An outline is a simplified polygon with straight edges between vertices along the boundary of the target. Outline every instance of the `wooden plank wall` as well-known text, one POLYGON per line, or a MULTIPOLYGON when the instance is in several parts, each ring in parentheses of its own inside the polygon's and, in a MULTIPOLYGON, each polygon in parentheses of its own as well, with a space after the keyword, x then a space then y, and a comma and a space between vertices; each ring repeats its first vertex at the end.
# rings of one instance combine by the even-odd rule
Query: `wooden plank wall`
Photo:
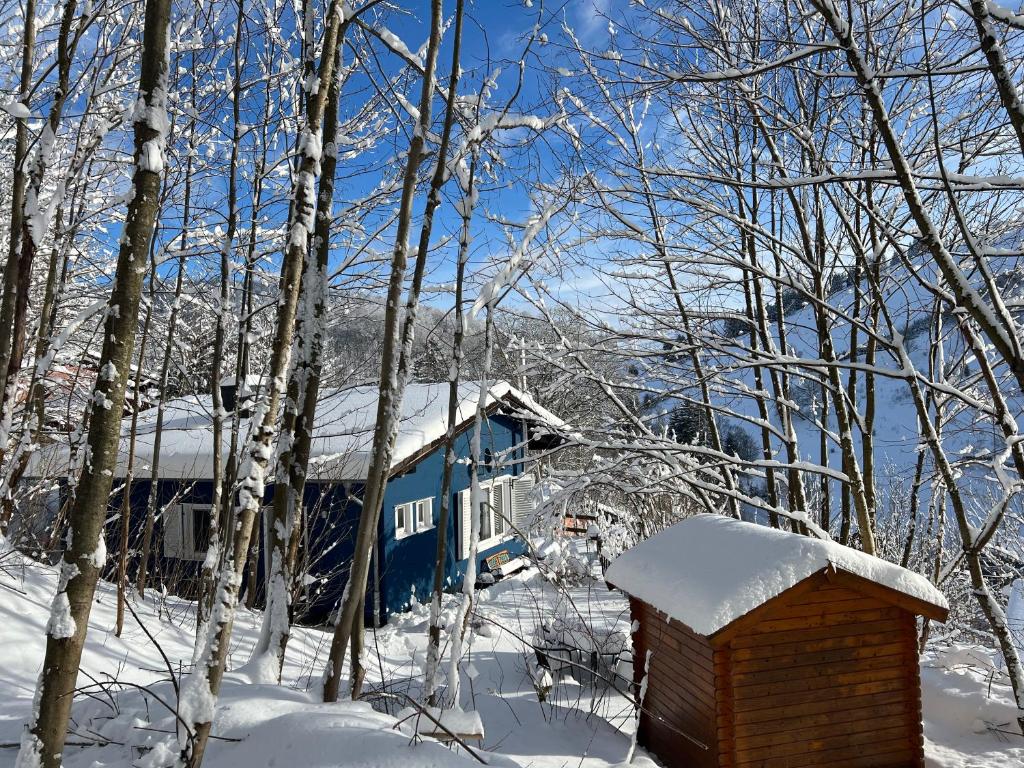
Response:
POLYGON ((639 622, 639 629, 634 635, 634 677, 638 687, 643 677, 647 649, 652 650, 648 671, 648 684, 643 704, 638 737, 640 745, 652 751, 667 768, 714 768, 718 765, 713 652, 706 639, 693 633, 683 625, 669 620, 646 603, 630 598, 632 618, 639 622), (684 733, 707 746, 704 750, 682 734, 684 733))
POLYGON ((737 636, 715 653, 715 668, 724 686, 718 709, 718 735, 722 764, 739 768, 812 768, 841 765, 847 768, 919 768, 924 765, 915 616, 906 611, 847 589, 829 586, 799 597, 776 610, 752 630, 737 636))

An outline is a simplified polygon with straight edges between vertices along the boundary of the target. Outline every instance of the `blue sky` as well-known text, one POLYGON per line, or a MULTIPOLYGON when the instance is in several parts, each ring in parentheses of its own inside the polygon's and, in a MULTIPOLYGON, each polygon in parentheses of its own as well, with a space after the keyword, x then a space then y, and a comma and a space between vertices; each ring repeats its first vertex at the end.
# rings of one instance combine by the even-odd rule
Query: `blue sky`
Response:
MULTIPOLYGON (((501 69, 490 103, 501 107, 518 81, 518 63, 528 37, 537 24, 550 40, 546 46, 535 45, 528 59, 524 87, 512 111, 544 117, 555 111, 549 95, 557 83, 551 72, 566 56, 560 43, 562 23, 569 24, 584 44, 599 50, 608 43, 608 20, 602 14, 612 14, 625 0, 474 0, 467 0, 467 18, 464 25, 461 94, 477 93, 485 76, 501 69)), ((484 188, 474 222, 471 281, 479 285, 492 265, 508 256, 507 230, 493 219, 522 223, 533 211, 529 185, 556 179, 560 171, 559 140, 556 130, 543 140, 521 131, 507 133, 509 139, 531 140, 504 155, 512 170, 501 180, 508 186, 484 188)), ((457 185, 450 180, 437 215, 432 242, 437 247, 431 256, 428 283, 449 284, 454 276, 457 185)), ((429 29, 429 0, 399 0, 402 11, 387 14, 385 25, 415 51, 426 42, 429 29)), ((227 180, 216 174, 204 176, 202 188, 215 208, 203 217, 214 230, 207 259, 189 263, 188 270, 204 277, 216 275, 216 246, 227 180)), ((178 202, 171 202, 162 214, 160 237, 166 245, 180 236, 180 187, 184 170, 183 137, 181 133, 168 170, 178 189, 178 202)), ((380 181, 380 172, 375 170, 356 176, 339 164, 334 210, 341 210, 347 202, 362 197, 380 181)), ((205 142, 198 148, 201 153, 217 152, 225 164, 230 134, 230 111, 223 92, 210 94, 217 112, 202 115, 210 124, 219 124, 223 143, 205 142)), ((599 286, 592 272, 586 269, 578 274, 562 274, 547 283, 562 295, 584 294, 599 286)), ((204 61, 214 48, 208 46, 179 56, 174 63, 184 71, 175 89, 187 102, 192 55, 204 59, 198 70, 208 76, 204 61)), ((243 177, 239 193, 242 209, 235 261, 241 261, 251 199, 249 182, 243 177)), ((234 32, 234 15, 226 11, 220 18, 220 29, 201 27, 203 38, 220 40, 216 50, 225 51, 224 41, 234 32)), ((262 97, 254 90, 242 103, 242 121, 255 128, 263 117, 262 97)), ((376 152, 379 158, 393 157, 396 164, 409 144, 402 134, 387 137, 376 152)), ((366 80, 354 83, 347 101, 343 93, 342 113, 355 113, 366 98, 366 80)), ((451 56, 450 28, 439 56, 438 78, 447 81, 451 56)), ((378 43, 376 49, 386 70, 393 75, 401 63, 378 43)), ((124 127, 108 137, 130 152, 131 132, 124 127)), ((451 293, 428 293, 424 299, 437 306, 451 307, 451 293)), ((276 274, 280 253, 265 253, 264 266, 270 279, 276 274)), ((287 153, 294 145, 294 135, 277 132, 278 152, 287 153)), ((269 213, 274 222, 282 221, 287 212, 282 199, 269 213)), ((174 260, 172 248, 160 272, 173 280, 174 260)), ((413 208, 417 216, 424 210, 426 187, 422 185, 413 208)), ((380 237, 380 250, 387 254, 393 246, 392 231, 380 237)), ((192 39, 192 20, 179 17, 185 40, 192 39)), ((333 268, 344 260, 346 253, 340 245, 332 256, 333 268)), ((419 83, 412 83, 406 93, 414 103, 417 99, 419 83)), ((435 126, 440 121, 443 102, 434 99, 435 126)), ((454 13, 455 0, 443 0, 448 19, 454 13)), ((290 110, 286 94, 281 93, 279 109, 290 110)), ((296 39, 284 27, 281 32, 291 47, 296 39)), ((253 159, 243 151, 243 171, 253 159)), ((113 248, 115 228, 106 231, 113 248)), ((288 180, 279 176, 282 196, 288 180)), ((466 290, 470 300, 475 296, 475 286, 466 290)), ((229 66, 229 59, 221 58, 217 65, 229 66)), ((175 6, 182 15, 188 3, 175 6)), ((418 239, 418 221, 411 238, 418 239)), ((406 131, 412 122, 405 116, 406 131)))
MULTIPOLYGON (((513 111, 545 116, 551 113, 550 92, 552 88, 551 73, 544 68, 559 66, 565 56, 559 43, 562 23, 569 24, 584 44, 597 47, 608 44, 607 15, 612 10, 613 0, 577 0, 527 3, 522 0, 476 0, 467 3, 467 18, 464 25, 462 65, 464 73, 460 88, 463 93, 476 93, 486 72, 501 69, 491 104, 502 105, 518 82, 517 64, 531 31, 539 24, 549 41, 544 47, 535 44, 529 57, 523 89, 513 111)), ((503 228, 487 219, 494 216, 509 221, 524 221, 533 211, 528 189, 523 182, 549 180, 558 173, 557 136, 548 140, 531 141, 528 146, 505 154, 506 162, 523 165, 520 172, 508 176, 522 176, 507 187, 483 192, 474 223, 473 266, 475 272, 485 263, 501 259, 507 250, 507 238, 503 228)), ((427 39, 429 19, 428 1, 403 3, 410 13, 393 18, 388 27, 414 51, 427 39)), ((451 199, 458 193, 455 183, 449 184, 447 201, 438 212, 434 242, 455 231, 458 223, 451 199)), ((453 279, 454 240, 432 259, 431 279, 440 284, 453 279)), ((595 285, 592 275, 582 275, 580 281, 567 280, 562 287, 569 292, 595 285)), ((450 34, 439 57, 439 71, 446 79, 450 63, 450 34)), ((450 295, 433 295, 430 300, 440 305, 450 302, 450 295)), ((446 14, 454 12, 454 0, 445 0, 446 14)), ((435 117, 439 119, 443 105, 435 100, 435 117)), ((415 209, 421 212, 424 200, 421 192, 415 209)), ((512 136, 527 138, 525 131, 512 136)))

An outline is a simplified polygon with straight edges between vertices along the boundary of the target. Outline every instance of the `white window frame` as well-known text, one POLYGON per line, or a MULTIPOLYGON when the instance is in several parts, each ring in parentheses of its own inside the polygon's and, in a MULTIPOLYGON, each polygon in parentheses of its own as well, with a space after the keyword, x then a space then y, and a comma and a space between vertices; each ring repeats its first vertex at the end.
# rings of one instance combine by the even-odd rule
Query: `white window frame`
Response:
POLYGON ((199 551, 195 549, 194 511, 198 509, 205 510, 212 514, 212 505, 208 503, 192 503, 184 502, 169 506, 164 512, 165 518, 163 529, 163 557, 193 561, 205 561, 207 554, 207 550, 199 551), (176 517, 172 522, 170 516, 176 517))
POLYGON ((433 503, 433 496, 418 500, 413 503, 414 515, 415 531, 420 532, 432 529, 434 526, 433 503))
MULTIPOLYGON (((512 518, 513 487, 514 476, 509 473, 479 481, 481 505, 486 508, 490 531, 490 536, 484 537, 484 527, 479 528, 480 537, 477 548, 479 553, 498 545, 515 537, 515 532, 510 522, 515 522, 512 518), (502 496, 501 523, 501 530, 496 532, 495 519, 499 515, 493 504, 493 489, 496 485, 500 487, 502 496)), ((472 518, 467 519, 472 505, 464 503, 461 511, 463 538, 468 537, 471 530, 472 518)), ((460 549, 461 559, 468 557, 469 545, 468 539, 461 543, 460 549)), ((461 492, 461 498, 465 500, 473 497, 471 488, 461 492)))
POLYGON ((395 535, 397 539, 401 539, 413 534, 414 532, 412 515, 413 513, 413 502, 406 502, 394 506, 395 522, 395 535))
POLYGON ((415 534, 429 530, 434 527, 433 514, 433 497, 427 497, 413 501, 406 502, 394 505, 395 523, 395 533, 396 539, 402 539, 415 534), (424 506, 426 509, 425 522, 421 522, 419 512, 424 506), (404 525, 399 525, 399 514, 404 516, 404 525))

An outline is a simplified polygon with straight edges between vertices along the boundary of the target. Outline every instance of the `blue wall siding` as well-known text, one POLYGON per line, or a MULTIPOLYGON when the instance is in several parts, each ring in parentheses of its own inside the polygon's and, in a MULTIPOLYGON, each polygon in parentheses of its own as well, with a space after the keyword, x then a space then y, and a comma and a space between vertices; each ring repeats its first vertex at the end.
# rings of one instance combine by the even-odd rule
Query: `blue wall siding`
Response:
MULTIPOLYGON (((381 593, 384 613, 393 613, 407 609, 414 594, 418 600, 425 600, 433 587, 433 575, 437 543, 437 528, 396 539, 394 505, 432 497, 435 525, 440 515, 444 446, 440 446, 418 463, 414 471, 392 479, 389 483, 384 497, 379 534, 382 542, 381 593)), ((455 464, 447 539, 446 580, 449 587, 459 586, 468 561, 457 561, 459 512, 458 493, 470 487, 470 476, 466 459, 471 453, 472 428, 456 438, 456 454, 463 462, 455 464)), ((520 444, 522 427, 519 421, 496 414, 484 422, 481 438, 481 453, 488 449, 496 455, 520 444)), ((480 564, 491 554, 506 548, 513 556, 525 552, 525 544, 517 539, 512 539, 478 553, 480 564)), ((498 473, 518 475, 522 470, 522 463, 510 464, 512 456, 503 458, 505 465, 498 473)), ((481 477, 486 478, 491 472, 481 466, 481 477)), ((521 448, 513 458, 522 458, 521 448)))
MULTIPOLYGON (((190 583, 198 579, 202 562, 163 557, 163 528, 160 513, 168 504, 181 503, 210 504, 212 499, 212 480, 170 480, 157 481, 155 510, 158 517, 153 532, 151 555, 148 567, 149 573, 154 576, 158 574, 165 579, 173 577, 185 581, 184 593, 195 586, 190 583)), ((129 547, 135 550, 141 549, 150 485, 150 480, 137 479, 132 482, 130 496, 129 547)), ((121 516, 124 512, 124 485, 119 483, 118 490, 111 496, 110 509, 118 513, 117 519, 106 526, 108 552, 113 554, 107 567, 116 568, 116 554, 120 549, 121 527, 121 516)), ((130 577, 135 573, 140 554, 137 550, 128 569, 130 577)))
MULTIPOLYGON (((339 603, 348 578, 361 506, 356 500, 363 495, 363 483, 360 481, 340 484, 306 483, 304 495, 304 504, 308 518, 308 543, 309 573, 318 582, 309 586, 308 603, 305 607, 305 621, 315 623, 326 623, 339 603)), ((367 609, 372 604, 368 596, 367 609)))
MULTIPOLYGON (((407 609, 413 596, 424 601, 432 589, 437 540, 437 527, 396 540, 394 505, 432 497, 435 527, 439 517, 444 450, 443 444, 418 462, 411 471, 388 482, 378 532, 377 563, 371 572, 367 598, 367 618, 372 617, 374 571, 378 573, 381 617, 407 609)), ((319 581, 311 586, 303 620, 313 623, 326 622, 342 596, 352 556, 360 508, 354 499, 363 496, 362 481, 332 484, 309 481, 305 486, 304 503, 308 515, 310 574, 319 581)), ((446 563, 446 587, 459 587, 468 561, 458 561, 459 493, 471 486, 467 462, 472 434, 471 428, 457 438, 456 452, 461 461, 454 468, 446 563)), ((186 595, 196 586, 202 562, 163 557, 161 521, 157 521, 150 568, 177 578, 179 592, 186 595)), ((164 479, 157 483, 157 510, 171 503, 209 504, 212 499, 212 481, 164 479)), ((496 455, 509 450, 521 442, 522 423, 498 414, 485 421, 480 449, 496 455)), ((145 519, 149 480, 133 481, 131 496, 131 545, 138 548, 145 519)), ((525 543, 511 539, 478 553, 480 571, 487 556, 504 549, 514 556, 526 551, 525 543)), ((500 474, 520 474, 523 464, 510 462, 523 457, 521 448, 512 456, 504 456, 500 474)), ((120 521, 107 525, 108 549, 113 553, 119 551, 120 521)), ((258 576, 258 603, 262 603, 262 556, 258 576)), ((111 510, 121 509, 121 493, 112 495, 111 510)), ((265 504, 270 505, 273 495, 273 485, 266 486, 265 504)), ((481 477, 486 479, 492 472, 481 466, 481 477)))
MULTIPOLYGON (((316 583, 310 585, 308 604, 302 607, 307 622, 318 623, 326 621, 342 594, 351 560, 360 506, 350 497, 362 495, 362 481, 356 483, 332 484, 307 483, 304 492, 304 505, 308 517, 308 546, 311 575, 323 577, 316 583)), ((181 595, 194 596, 200 574, 202 562, 164 557, 162 543, 163 529, 162 520, 158 519, 154 532, 150 571, 164 575, 181 595)), ((157 513, 169 504, 187 503, 210 504, 213 496, 212 480, 160 479, 157 484, 157 513)), ((131 492, 131 547, 140 548, 150 483, 148 479, 133 482, 131 492)), ((121 524, 119 519, 106 527, 108 552, 119 552, 121 524)), ((257 578, 257 604, 263 604, 263 560, 261 556, 257 578)), ((120 511, 122 493, 112 496, 111 509, 120 511)), ((267 485, 264 505, 271 505, 274 491, 273 485, 267 485)), ((137 566, 137 556, 130 569, 133 574, 137 566)), ((262 525, 257 532, 262 546, 262 525)))

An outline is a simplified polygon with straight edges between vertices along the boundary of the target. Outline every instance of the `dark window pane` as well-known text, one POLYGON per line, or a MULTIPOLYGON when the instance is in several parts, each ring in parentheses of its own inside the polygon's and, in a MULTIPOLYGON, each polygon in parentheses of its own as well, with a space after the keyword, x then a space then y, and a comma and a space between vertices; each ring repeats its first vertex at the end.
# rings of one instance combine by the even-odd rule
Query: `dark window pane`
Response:
POLYGON ((206 552, 209 546, 210 538, 210 508, 204 508, 192 507, 192 516, 193 551, 198 554, 206 552))
MULTIPOLYGON (((480 526, 480 540, 484 540, 490 538, 492 534, 491 529, 491 509, 490 504, 486 501, 482 501, 479 508, 480 526)), ((484 496, 484 492, 481 492, 480 496, 484 496)))

